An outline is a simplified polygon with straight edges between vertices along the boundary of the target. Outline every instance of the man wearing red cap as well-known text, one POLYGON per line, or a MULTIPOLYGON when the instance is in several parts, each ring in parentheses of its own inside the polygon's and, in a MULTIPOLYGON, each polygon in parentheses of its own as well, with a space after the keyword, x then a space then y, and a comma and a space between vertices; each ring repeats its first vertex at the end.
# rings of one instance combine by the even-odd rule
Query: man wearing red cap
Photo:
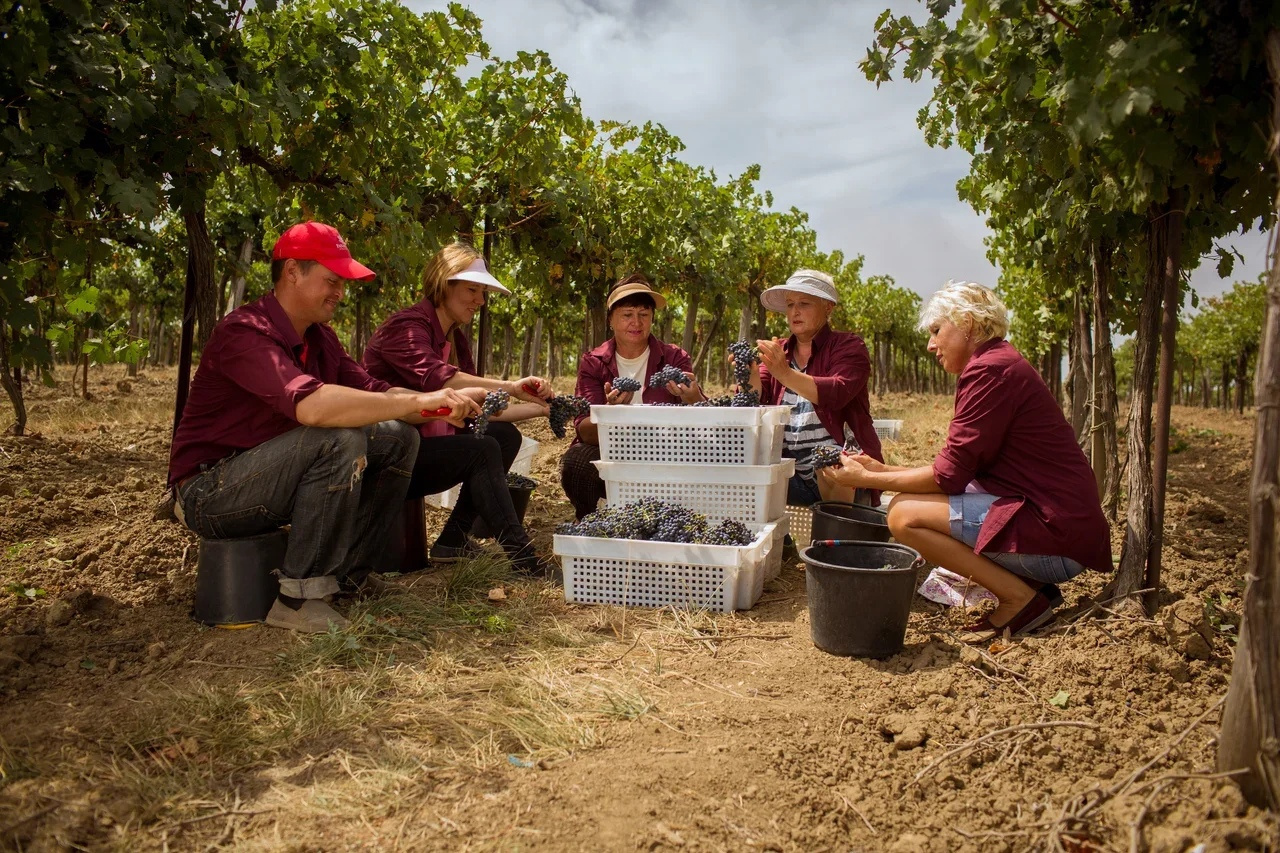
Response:
POLYGON ((264 533, 291 523, 288 548, 279 575, 280 593, 265 621, 270 625, 315 633, 348 623, 323 600, 343 588, 359 588, 385 549, 389 527, 405 498, 420 438, 416 429, 404 421, 421 422, 423 413, 449 409, 448 421, 460 425, 464 417, 479 412, 474 398, 451 388, 425 394, 396 388, 373 378, 348 356, 328 324, 344 294, 347 280, 373 280, 375 273, 355 261, 335 228, 309 221, 289 228, 276 243, 271 268, 274 291, 226 316, 214 330, 204 350, 172 445, 169 476, 178 516, 192 530, 205 538, 240 538, 264 533))

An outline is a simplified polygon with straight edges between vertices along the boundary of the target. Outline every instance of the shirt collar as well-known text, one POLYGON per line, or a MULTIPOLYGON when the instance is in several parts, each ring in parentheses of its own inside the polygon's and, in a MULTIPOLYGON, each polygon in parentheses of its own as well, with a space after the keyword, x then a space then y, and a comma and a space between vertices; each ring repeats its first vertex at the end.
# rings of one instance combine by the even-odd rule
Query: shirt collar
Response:
POLYGON ((285 311, 278 301, 273 292, 269 292, 261 299, 267 316, 270 321, 282 335, 287 346, 295 350, 302 346, 304 341, 297 333, 285 311))
MULTIPOLYGON (((815 352, 823 348, 826 342, 832 335, 832 331, 829 323, 826 323, 820 330, 811 341, 812 348, 815 352)), ((794 351, 798 343, 796 337, 793 333, 783 345, 784 353, 790 356, 794 351)))

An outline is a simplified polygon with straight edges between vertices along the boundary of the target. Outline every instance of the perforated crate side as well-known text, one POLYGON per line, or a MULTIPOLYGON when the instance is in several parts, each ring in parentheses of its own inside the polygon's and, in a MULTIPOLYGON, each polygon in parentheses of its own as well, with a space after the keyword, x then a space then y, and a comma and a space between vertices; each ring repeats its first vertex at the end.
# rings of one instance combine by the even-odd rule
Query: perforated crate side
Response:
POLYGON ((740 606, 747 610, 758 598, 758 593, 753 597, 750 589, 740 592, 740 581, 748 581, 748 587, 763 579, 761 570, 711 566, 694 566, 675 563, 643 562, 610 557, 564 556, 563 561, 565 601, 586 604, 612 604, 649 607, 680 606, 729 612, 740 606))
POLYGON ((593 419, 597 424, 602 460, 613 462, 758 465, 775 463, 780 460, 785 426, 789 416, 789 407, 764 407, 749 409, 728 409, 681 407, 619 406, 593 410, 593 419))

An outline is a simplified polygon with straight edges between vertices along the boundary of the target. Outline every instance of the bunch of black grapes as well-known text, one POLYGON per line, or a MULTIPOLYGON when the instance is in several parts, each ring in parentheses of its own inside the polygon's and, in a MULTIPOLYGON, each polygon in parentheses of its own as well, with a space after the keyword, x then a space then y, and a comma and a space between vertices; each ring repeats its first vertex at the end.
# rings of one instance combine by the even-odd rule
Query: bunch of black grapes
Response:
POLYGON ((755 541, 752 532, 741 522, 727 519, 715 527, 711 526, 706 516, 682 506, 651 497, 647 497, 624 505, 603 508, 586 516, 577 522, 560 525, 558 532, 565 535, 703 544, 742 546, 755 541))
POLYGON ((506 482, 508 487, 522 490, 531 490, 537 487, 537 481, 519 474, 508 472, 506 476, 506 482))
POLYGON ((733 397, 729 395, 714 397, 692 404, 694 407, 728 407, 732 405, 733 397))
POLYGON ((481 412, 473 424, 473 431, 478 438, 484 436, 492 416, 505 410, 510 402, 510 397, 507 391, 495 390, 487 393, 481 407, 481 412))
POLYGON ((688 386, 691 382, 690 378, 682 371, 673 365, 667 365, 650 377, 649 384, 651 388, 665 388, 668 382, 674 382, 678 385, 683 385, 688 386))
POLYGON ((631 377, 625 376, 620 376, 611 381, 611 386, 614 391, 621 393, 633 393, 642 389, 642 384, 637 380, 631 377))
POLYGON ((814 469, 829 467, 835 467, 841 465, 841 448, 834 445, 824 445, 816 448, 812 451, 811 458, 814 469))
POLYGON ((590 410, 590 404, 586 399, 579 396, 567 395, 557 395, 549 400, 549 421, 552 432, 558 438, 565 438, 568 426, 576 417, 588 414, 590 410))
POLYGON ((759 363, 758 349, 743 339, 729 344, 728 349, 734 360, 734 379, 740 390, 731 399, 730 405, 736 407, 758 406, 760 402, 758 393, 751 388, 751 378, 754 366, 759 363))

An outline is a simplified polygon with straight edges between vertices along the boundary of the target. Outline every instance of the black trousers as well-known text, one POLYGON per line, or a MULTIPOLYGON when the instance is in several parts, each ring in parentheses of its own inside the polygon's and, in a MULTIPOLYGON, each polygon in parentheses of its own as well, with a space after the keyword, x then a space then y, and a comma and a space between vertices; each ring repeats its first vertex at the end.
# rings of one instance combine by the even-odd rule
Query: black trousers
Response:
POLYGON ((439 538, 447 544, 460 544, 478 516, 483 518, 505 549, 522 547, 529 541, 512 503, 506 481, 506 473, 518 452, 522 439, 519 429, 509 423, 491 423, 486 436, 480 437, 467 433, 421 439, 408 490, 410 499, 440 492, 462 484, 461 495, 439 538))
POLYGON ((606 487, 596 468, 591 463, 600 459, 600 449, 598 445, 580 443, 571 446, 562 457, 561 468, 561 483, 564 491, 574 508, 576 518, 579 519, 596 510, 598 501, 606 497, 606 487))

